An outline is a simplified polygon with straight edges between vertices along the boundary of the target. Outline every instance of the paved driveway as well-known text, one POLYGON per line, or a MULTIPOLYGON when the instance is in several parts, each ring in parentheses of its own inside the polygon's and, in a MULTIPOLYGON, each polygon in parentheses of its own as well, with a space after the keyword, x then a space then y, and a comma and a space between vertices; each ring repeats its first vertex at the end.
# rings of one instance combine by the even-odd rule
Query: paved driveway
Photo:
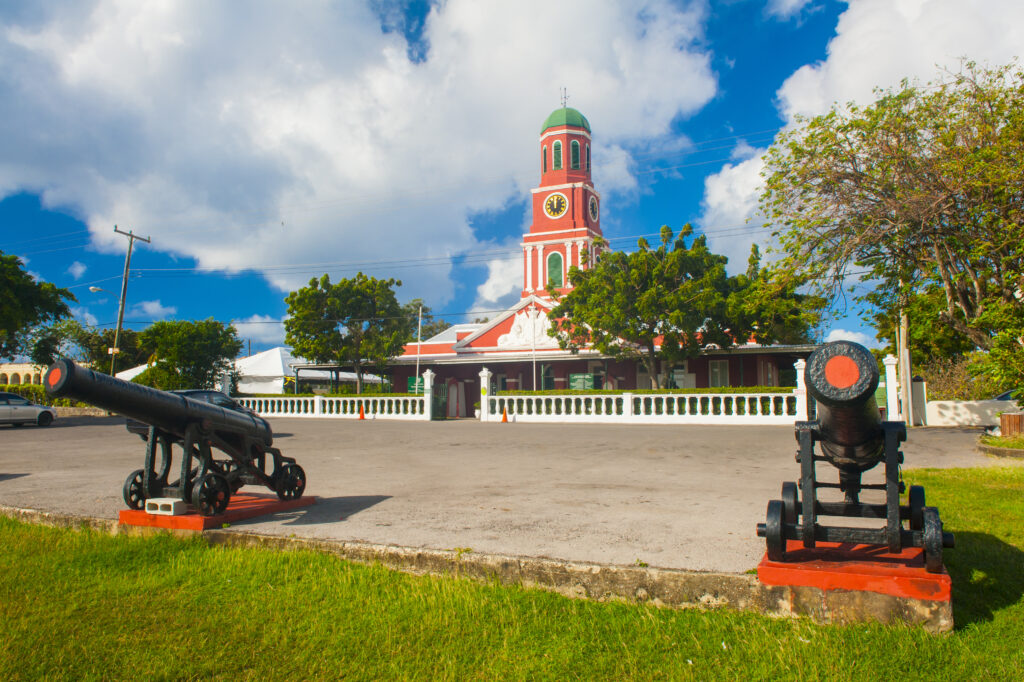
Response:
MULTIPOLYGON (((467 548, 477 552, 540 556, 590 562, 629 564, 639 560, 652 566, 741 572, 755 566, 763 553, 763 541, 754 535, 755 525, 763 520, 767 500, 778 496, 781 481, 798 478, 792 427, 550 425, 456 421, 426 423, 272 419, 277 446, 304 466, 309 482, 306 492, 320 498, 315 506, 267 519, 234 525, 258 532, 444 549, 467 548)), ((109 518, 122 509, 121 486, 128 473, 142 466, 144 444, 115 418, 73 418, 46 429, 0 427, 0 504, 109 518)), ((1007 463, 975 452, 975 429, 913 429, 905 447, 906 467, 963 467, 1007 463)), ((832 478, 834 470, 822 464, 819 476, 832 478)), ((880 466, 866 478, 881 481, 880 466)), ((927 500, 942 508, 942 499, 927 500)))

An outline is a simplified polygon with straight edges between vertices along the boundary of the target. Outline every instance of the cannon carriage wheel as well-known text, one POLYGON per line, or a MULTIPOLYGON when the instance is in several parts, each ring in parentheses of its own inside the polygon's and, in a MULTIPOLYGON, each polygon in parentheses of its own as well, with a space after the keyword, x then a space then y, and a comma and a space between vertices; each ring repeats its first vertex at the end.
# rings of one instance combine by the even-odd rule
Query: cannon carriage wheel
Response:
POLYGON ((926 570, 931 573, 941 573, 943 566, 943 528, 937 507, 924 507, 922 511, 923 531, 923 540, 926 570))
POLYGON ((786 512, 785 503, 780 500, 769 500, 767 508, 765 531, 767 554, 770 561, 782 561, 786 550, 785 527, 785 518, 786 512))
POLYGON ((304 492, 306 479, 304 471, 298 464, 292 463, 287 463, 274 474, 274 489, 278 496, 282 500, 290 500, 300 498, 304 492))
POLYGON ((144 481, 144 469, 139 469, 132 472, 125 481, 123 488, 123 498, 125 502, 131 509, 138 510, 143 508, 147 498, 144 481))
POLYGON ((924 529, 924 520, 923 511, 925 507, 925 492, 922 486, 915 485, 909 487, 908 494, 908 504, 910 512, 909 521, 909 529, 917 531, 924 529))
POLYGON ((193 504, 202 516, 210 516, 224 512, 230 500, 231 491, 227 479, 219 473, 208 473, 194 481, 192 492, 193 504))
POLYGON ((797 523, 800 510, 797 483, 790 481, 782 483, 781 499, 784 507, 784 518, 786 523, 793 525, 797 523))

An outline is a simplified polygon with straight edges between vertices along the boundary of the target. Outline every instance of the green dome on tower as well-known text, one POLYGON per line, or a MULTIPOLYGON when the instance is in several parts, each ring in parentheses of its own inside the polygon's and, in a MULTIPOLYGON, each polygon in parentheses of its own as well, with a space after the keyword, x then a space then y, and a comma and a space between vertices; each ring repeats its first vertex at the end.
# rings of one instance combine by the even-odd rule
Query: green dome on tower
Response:
POLYGON ((573 108, 565 107, 561 107, 552 112, 545 121, 542 127, 541 134, 549 128, 566 125, 570 126, 581 127, 590 132, 591 129, 588 120, 580 112, 573 108))

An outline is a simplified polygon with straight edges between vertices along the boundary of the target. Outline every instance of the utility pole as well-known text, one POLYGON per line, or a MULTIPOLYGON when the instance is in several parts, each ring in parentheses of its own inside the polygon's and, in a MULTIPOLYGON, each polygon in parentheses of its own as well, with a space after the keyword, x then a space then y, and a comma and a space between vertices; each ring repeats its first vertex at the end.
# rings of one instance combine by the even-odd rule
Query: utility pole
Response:
POLYGON ((418 311, 417 342, 416 367, 413 380, 414 390, 414 394, 419 394, 419 383, 420 379, 419 375, 420 359, 421 338, 422 320, 422 305, 420 305, 418 311))
POLYGON ((150 239, 134 235, 132 231, 125 232, 118 229, 115 224, 114 232, 129 237, 129 246, 127 250, 123 275, 117 322, 115 330, 114 345, 109 350, 111 357, 111 364, 110 375, 114 377, 116 359, 117 355, 120 351, 119 345, 119 338, 122 327, 126 299, 127 285, 129 275, 131 258, 134 242, 137 239, 150 244, 150 239))

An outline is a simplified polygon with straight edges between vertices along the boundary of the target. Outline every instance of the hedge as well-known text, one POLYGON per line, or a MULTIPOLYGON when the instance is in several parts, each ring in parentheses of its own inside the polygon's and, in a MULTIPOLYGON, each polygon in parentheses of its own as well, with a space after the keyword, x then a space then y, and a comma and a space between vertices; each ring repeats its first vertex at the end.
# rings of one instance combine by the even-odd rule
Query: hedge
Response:
POLYGON ((35 384, 26 384, 14 385, 9 384, 5 385, 0 385, 0 392, 14 393, 28 399, 34 403, 46 406, 59 407, 88 407, 88 404, 82 403, 65 398, 53 398, 46 394, 43 386, 35 384))

